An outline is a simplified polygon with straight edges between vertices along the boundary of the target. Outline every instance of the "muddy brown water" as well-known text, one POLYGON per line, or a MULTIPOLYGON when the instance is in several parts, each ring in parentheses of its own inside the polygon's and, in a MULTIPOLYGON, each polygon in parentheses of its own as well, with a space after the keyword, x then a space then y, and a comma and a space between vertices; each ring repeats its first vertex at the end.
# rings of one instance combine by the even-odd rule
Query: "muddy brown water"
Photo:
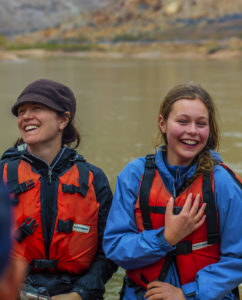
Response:
MULTIPOLYGON (((78 150, 91 162, 101 167, 108 176, 112 188, 114 191, 116 176, 131 159, 153 152, 152 137, 156 128, 158 110, 161 99, 172 86, 178 83, 192 80, 198 82, 210 92, 214 99, 219 113, 222 136, 220 152, 225 162, 242 176, 242 106, 241 91, 242 61, 238 59, 213 60, 209 59, 183 59, 139 58, 82 58, 57 58, 21 59, 14 61, 0 61, 0 90, 1 102, 0 119, 1 153, 8 147, 12 145, 18 136, 18 132, 15 119, 10 113, 10 109, 17 96, 28 83, 39 78, 48 78, 60 81, 70 86, 76 95, 77 101, 76 125, 82 134, 82 143, 78 150)), ((106 286, 105 300, 112 300, 119 299, 118 292, 122 284, 123 270, 119 269, 106 286)))

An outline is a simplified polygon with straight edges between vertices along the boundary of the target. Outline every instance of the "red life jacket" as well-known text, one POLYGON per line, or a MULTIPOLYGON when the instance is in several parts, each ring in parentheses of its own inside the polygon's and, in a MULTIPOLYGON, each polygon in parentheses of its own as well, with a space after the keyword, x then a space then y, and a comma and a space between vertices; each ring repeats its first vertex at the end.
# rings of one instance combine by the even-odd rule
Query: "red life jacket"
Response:
POLYGON ((97 202, 93 183, 93 174, 87 167, 84 161, 78 161, 68 170, 58 178, 59 182, 58 186, 57 212, 54 229, 48 252, 46 252, 45 241, 43 235, 44 221, 41 212, 41 177, 38 173, 34 172, 31 165, 23 160, 14 160, 8 162, 4 167, 3 174, 3 178, 10 190, 13 201, 15 200, 14 213, 14 230, 20 234, 13 246, 13 257, 25 258, 34 270, 38 270, 47 269, 54 272, 57 271, 67 272, 71 274, 80 274, 89 268, 93 260, 96 253, 98 240, 98 219, 99 203, 97 202))
MULTIPOLYGON (((188 195, 191 193, 195 196, 199 193, 201 197, 200 207, 203 202, 207 202, 206 211, 206 222, 198 229, 178 243, 175 250, 151 265, 133 270, 128 270, 126 275, 137 285, 146 288, 147 284, 154 280, 164 280, 172 260, 175 259, 181 284, 185 284, 194 280, 197 272, 204 267, 210 264, 215 263, 219 260, 219 234, 218 217, 216 211, 213 193, 214 187, 213 173, 211 176, 200 176, 175 199, 174 212, 176 215, 180 212, 188 195)), ((139 232, 144 230, 157 229, 164 226, 165 211, 167 203, 171 196, 169 192, 166 188, 159 173, 155 168, 154 157, 147 157, 145 171, 142 180, 139 195, 135 209, 135 219, 139 232)))

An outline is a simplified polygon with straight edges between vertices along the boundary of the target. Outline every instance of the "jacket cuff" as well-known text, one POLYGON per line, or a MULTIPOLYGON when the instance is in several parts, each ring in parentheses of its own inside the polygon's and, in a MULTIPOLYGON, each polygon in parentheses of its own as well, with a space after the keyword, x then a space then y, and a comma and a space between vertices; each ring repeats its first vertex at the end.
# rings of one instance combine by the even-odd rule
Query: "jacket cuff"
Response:
POLYGON ((196 284, 195 282, 191 282, 182 286, 182 290, 184 295, 187 300, 195 300, 196 298, 196 284))
POLYGON ((164 227, 162 227, 162 228, 158 230, 157 235, 158 238, 161 244, 163 249, 164 249, 168 252, 172 251, 176 249, 176 246, 171 246, 166 240, 164 236, 164 227))

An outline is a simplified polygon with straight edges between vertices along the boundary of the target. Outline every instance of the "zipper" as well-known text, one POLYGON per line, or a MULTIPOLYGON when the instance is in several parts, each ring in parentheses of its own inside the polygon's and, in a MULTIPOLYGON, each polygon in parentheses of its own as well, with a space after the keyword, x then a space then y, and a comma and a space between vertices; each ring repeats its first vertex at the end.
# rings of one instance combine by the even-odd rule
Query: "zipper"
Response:
POLYGON ((62 156, 62 155, 65 150, 65 148, 63 148, 57 159, 53 165, 54 166, 49 166, 47 163, 48 169, 49 184, 53 183, 52 182, 52 178, 53 170, 56 165, 59 161, 62 156))

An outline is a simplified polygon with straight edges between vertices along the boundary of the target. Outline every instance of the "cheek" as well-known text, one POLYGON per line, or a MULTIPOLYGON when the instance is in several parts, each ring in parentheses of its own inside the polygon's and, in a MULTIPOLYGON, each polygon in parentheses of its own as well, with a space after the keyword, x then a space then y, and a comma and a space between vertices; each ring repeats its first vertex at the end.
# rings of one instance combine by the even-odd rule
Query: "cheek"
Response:
POLYGON ((22 120, 19 116, 17 119, 17 125, 20 130, 22 120))
POLYGON ((184 128, 178 125, 174 124, 171 125, 167 127, 167 133, 166 131, 167 137, 168 139, 175 138, 179 138, 184 132, 184 128))
POLYGON ((207 142, 209 135, 209 128, 205 128, 200 131, 200 135, 203 141, 206 142, 207 142))

